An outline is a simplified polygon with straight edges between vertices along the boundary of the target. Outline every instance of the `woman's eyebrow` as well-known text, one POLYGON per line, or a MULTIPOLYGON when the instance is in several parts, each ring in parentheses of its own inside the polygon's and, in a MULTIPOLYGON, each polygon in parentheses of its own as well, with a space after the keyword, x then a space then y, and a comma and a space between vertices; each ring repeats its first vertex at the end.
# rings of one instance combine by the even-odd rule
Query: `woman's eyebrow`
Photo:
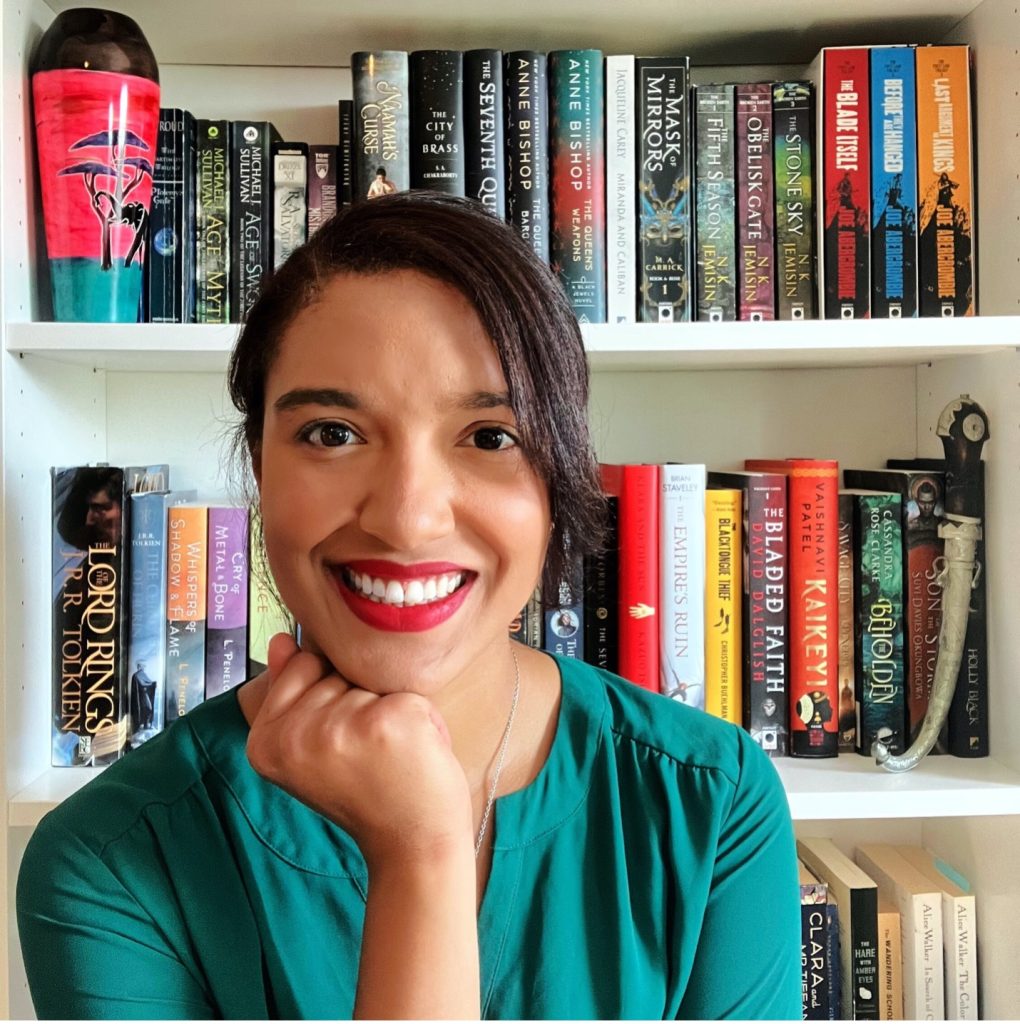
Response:
POLYGON ((511 408, 509 392, 476 391, 462 397, 458 403, 459 407, 465 409, 487 409, 503 407, 511 408))
POLYGON ((284 412, 307 405, 331 406, 351 410, 358 410, 362 407, 360 401, 353 393, 330 388, 297 388, 289 391, 280 396, 273 404, 276 412, 284 412))

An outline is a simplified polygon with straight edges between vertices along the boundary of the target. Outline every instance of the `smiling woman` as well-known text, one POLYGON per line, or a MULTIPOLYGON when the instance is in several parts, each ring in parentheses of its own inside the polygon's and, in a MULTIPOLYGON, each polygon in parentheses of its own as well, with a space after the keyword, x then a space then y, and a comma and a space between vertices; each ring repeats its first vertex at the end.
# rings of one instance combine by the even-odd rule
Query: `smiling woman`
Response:
POLYGON ((578 326, 555 279, 513 232, 468 201, 405 192, 364 202, 324 227, 282 267, 254 306, 231 361, 229 390, 242 416, 238 447, 253 469, 266 552, 283 600, 301 626, 301 648, 282 634, 273 640, 266 673, 196 709, 112 768, 42 822, 24 858, 18 893, 19 927, 33 997, 41 1016, 75 1017, 800 1018, 800 937, 792 827, 779 779, 767 758, 742 731, 592 667, 514 644, 507 628, 540 580, 549 592, 600 540, 602 501, 586 420, 587 366, 578 326), (769 927, 746 928, 751 908, 768 907, 769 927))

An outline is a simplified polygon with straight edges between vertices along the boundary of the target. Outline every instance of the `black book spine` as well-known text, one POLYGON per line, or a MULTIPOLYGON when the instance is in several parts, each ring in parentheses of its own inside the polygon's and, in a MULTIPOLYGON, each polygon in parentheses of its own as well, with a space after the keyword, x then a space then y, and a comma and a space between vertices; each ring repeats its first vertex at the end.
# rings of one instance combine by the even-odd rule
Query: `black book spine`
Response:
POLYGON ((506 103, 506 169, 508 219, 543 262, 549 263, 548 129, 547 59, 545 54, 532 51, 515 51, 505 55, 504 70, 504 88, 506 103))
POLYGON ((480 49, 465 52, 463 57, 464 99, 465 194, 480 201, 487 210, 502 221, 506 219, 506 170, 504 162, 503 85, 503 59, 501 51, 480 49))
POLYGON ((159 137, 153 182, 150 222, 150 239, 147 252, 148 321, 153 322, 185 323, 194 320, 194 216, 195 120, 189 112, 178 108, 162 108, 160 112, 159 137))
POLYGON ((340 100, 338 114, 339 142, 338 146, 337 167, 338 204, 340 209, 348 208, 353 201, 354 189, 354 154, 355 146, 354 123, 354 104, 352 100, 340 100))
POLYGON ((584 611, 585 638, 584 643, 584 659, 591 664, 615 673, 618 669, 619 632, 617 618, 618 588, 618 498, 607 495, 606 540, 603 550, 587 558, 584 565, 585 606, 584 611))
POLYGON ((411 105, 410 128, 411 150, 411 187, 460 196, 465 195, 464 131, 463 114, 463 56, 461 52, 450 50, 422 50, 411 53, 409 59, 411 105))
POLYGON ((196 321, 203 323, 230 323, 230 290, 229 286, 230 256, 229 233, 230 223, 229 122, 225 120, 199 120, 197 124, 196 219, 196 321))

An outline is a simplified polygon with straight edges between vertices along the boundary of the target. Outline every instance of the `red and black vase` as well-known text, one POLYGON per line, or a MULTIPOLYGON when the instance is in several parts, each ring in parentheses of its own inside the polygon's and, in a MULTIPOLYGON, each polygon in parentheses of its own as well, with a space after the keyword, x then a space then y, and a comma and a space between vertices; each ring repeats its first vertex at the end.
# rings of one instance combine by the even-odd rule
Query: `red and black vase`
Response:
POLYGON ((48 258, 53 290, 54 318, 59 321, 100 322, 135 322, 138 317, 146 247, 160 107, 159 75, 155 57, 138 25, 126 15, 94 8, 77 8, 59 13, 40 41, 31 67, 34 114, 48 258))

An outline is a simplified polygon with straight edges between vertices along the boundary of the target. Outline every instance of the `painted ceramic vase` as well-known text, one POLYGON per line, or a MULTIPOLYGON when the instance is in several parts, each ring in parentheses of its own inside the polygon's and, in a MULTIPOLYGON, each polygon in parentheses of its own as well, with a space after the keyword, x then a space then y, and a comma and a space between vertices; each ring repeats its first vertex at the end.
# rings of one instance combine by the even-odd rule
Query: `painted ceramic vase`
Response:
POLYGON ((138 320, 159 120, 160 92, 156 60, 138 25, 126 15, 94 8, 78 8, 59 13, 40 41, 32 66, 35 129, 49 266, 52 283, 54 318, 59 321, 100 322, 134 322, 138 320))

